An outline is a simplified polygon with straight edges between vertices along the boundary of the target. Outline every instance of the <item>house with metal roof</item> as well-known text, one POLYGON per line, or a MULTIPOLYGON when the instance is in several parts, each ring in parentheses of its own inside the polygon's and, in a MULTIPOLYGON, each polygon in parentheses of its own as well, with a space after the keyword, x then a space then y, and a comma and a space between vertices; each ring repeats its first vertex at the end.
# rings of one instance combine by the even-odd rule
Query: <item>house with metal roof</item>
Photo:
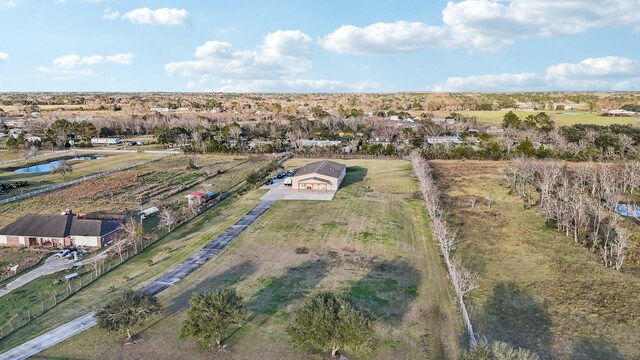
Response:
POLYGON ((300 191, 335 191, 338 189, 346 174, 346 165, 329 160, 325 160, 308 164, 299 169, 291 179, 292 189, 300 191))
POLYGON ((74 214, 52 215, 28 214, 8 225, 0 230, 0 245, 32 247, 56 247, 61 248, 71 246, 102 247, 119 232, 122 219, 110 219, 84 218, 74 214))

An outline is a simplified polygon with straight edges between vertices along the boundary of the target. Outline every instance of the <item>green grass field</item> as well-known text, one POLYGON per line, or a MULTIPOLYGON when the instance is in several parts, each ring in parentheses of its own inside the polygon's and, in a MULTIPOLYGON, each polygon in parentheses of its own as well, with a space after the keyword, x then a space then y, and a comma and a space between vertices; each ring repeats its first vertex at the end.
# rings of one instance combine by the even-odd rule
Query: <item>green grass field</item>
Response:
MULTIPOLYGON (((440 186, 452 200, 451 214, 461 240, 456 255, 469 268, 481 276, 479 288, 471 292, 468 303, 471 319, 478 334, 490 340, 501 340, 516 346, 532 349, 546 359, 640 359, 640 299, 637 292, 640 287, 640 272, 635 254, 636 264, 630 258, 622 274, 599 264, 598 256, 545 225, 545 221, 536 208, 524 209, 521 199, 508 193, 508 189, 500 183, 503 163, 470 161, 435 161, 440 186), (484 198, 491 195, 496 199, 490 209, 484 198), (474 208, 468 204, 471 198, 481 199, 474 208)), ((637 225, 627 224, 636 227, 636 246, 640 241, 637 225)))
MULTIPOLYGON (((640 123, 640 118, 636 117, 608 117, 600 116, 600 113, 594 113, 575 111, 545 111, 555 121, 556 125, 561 126, 579 124, 593 124, 600 125, 623 124, 629 124, 640 123)), ((494 111, 460 111, 459 113, 469 116, 476 116, 480 123, 501 124, 503 118, 507 111, 499 110, 494 111)), ((522 119, 529 115, 535 115, 542 111, 513 111, 522 119)), ((450 113, 437 113, 437 116, 445 116, 450 113)))
MULTIPOLYGON (((121 334, 117 335, 95 328, 64 342, 40 355, 44 358, 63 359, 136 358, 173 359, 177 358, 208 359, 214 356, 227 359, 280 359, 321 358, 300 353, 290 347, 285 331, 293 312, 309 293, 323 289, 331 289, 349 294, 358 306, 370 309, 377 317, 378 343, 373 353, 365 358, 440 359, 457 358, 460 354, 461 323, 453 295, 436 246, 431 238, 425 208, 416 194, 417 186, 411 175, 410 163, 405 161, 355 160, 346 162, 350 168, 344 185, 331 202, 293 201, 277 203, 217 257, 159 296, 166 309, 164 316, 137 329, 144 340, 136 345, 125 345, 121 334), (192 293, 230 286, 237 288, 247 301, 250 320, 227 339, 231 351, 223 354, 199 351, 193 343, 179 340, 180 325, 192 293)), ((99 296, 127 272, 135 272, 131 286, 137 288, 153 277, 134 267, 142 262, 142 257, 139 262, 129 264, 105 282, 76 300, 86 310, 88 301, 94 309, 108 299, 99 296)), ((236 218, 260 197, 263 191, 253 191, 225 207, 236 218)), ((213 235, 231 222, 210 221, 210 228, 199 230, 213 235)), ((66 318, 82 312, 66 304, 63 310, 56 310, 66 318)), ((311 160, 295 159, 286 163, 285 167, 296 167, 311 160)), ((56 314, 49 314, 47 325, 56 314)), ((12 341, 27 332, 12 337, 12 341)))

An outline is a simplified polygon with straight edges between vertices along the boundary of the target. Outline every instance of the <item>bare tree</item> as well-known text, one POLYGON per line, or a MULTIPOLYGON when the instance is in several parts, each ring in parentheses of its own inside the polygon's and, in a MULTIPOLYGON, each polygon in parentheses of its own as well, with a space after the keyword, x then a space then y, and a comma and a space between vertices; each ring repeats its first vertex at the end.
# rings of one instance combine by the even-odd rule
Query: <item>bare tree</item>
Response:
POLYGON ((61 175, 63 181, 65 180, 66 174, 72 172, 73 170, 72 166, 66 161, 68 160, 59 160, 57 164, 51 169, 51 174, 56 174, 56 173, 61 175))
POLYGON ((168 233, 172 232, 171 231, 171 227, 176 221, 174 214, 170 207, 166 207, 161 210, 160 214, 160 220, 162 224, 168 228, 168 233))
POLYGON ((135 254, 137 254, 142 250, 144 246, 143 242, 144 238, 144 230, 141 224, 133 219, 131 219, 121 226, 125 237, 129 240, 130 244, 134 247, 135 254))

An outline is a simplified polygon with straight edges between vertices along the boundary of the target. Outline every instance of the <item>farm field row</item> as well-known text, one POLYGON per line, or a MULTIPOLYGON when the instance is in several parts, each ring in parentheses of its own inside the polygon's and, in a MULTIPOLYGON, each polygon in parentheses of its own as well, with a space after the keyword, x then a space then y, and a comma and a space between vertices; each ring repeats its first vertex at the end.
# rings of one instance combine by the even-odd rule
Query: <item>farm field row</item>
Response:
MULTIPOLYGON (((167 309, 161 319, 138 329, 144 341, 135 345, 125 345, 122 338, 95 328, 70 339, 43 353, 43 357, 98 359, 109 353, 112 358, 130 359, 137 358, 172 359, 187 356, 192 359, 210 359, 213 353, 199 351, 194 343, 179 340, 180 323, 185 318, 187 305, 192 293, 224 287, 235 287, 247 301, 250 314, 248 322, 227 340, 231 351, 217 356, 229 359, 260 358, 265 359, 316 358, 291 349, 285 330, 294 311, 309 293, 321 290, 336 290, 346 293, 361 307, 371 310, 377 317, 378 344, 368 358, 380 359, 397 358, 456 358, 461 354, 459 341, 462 329, 454 298, 436 246, 431 238, 426 211, 422 203, 416 196, 417 186, 411 175, 411 164, 405 161, 353 160, 344 162, 349 166, 345 183, 332 201, 281 201, 259 219, 216 258, 207 263, 184 280, 158 296, 167 309)), ((257 189, 240 198, 240 202, 258 199, 263 192, 257 189)), ((293 159, 284 164, 285 168, 296 167, 313 160, 293 159)))
POLYGON ((451 216, 461 238, 456 254, 465 266, 480 276, 479 288, 470 293, 467 304, 474 327, 480 336, 492 341, 499 340, 515 346, 532 349, 543 358, 564 359, 630 359, 640 357, 640 301, 635 290, 640 288, 640 268, 639 257, 640 233, 636 230, 631 254, 621 274, 600 264, 598 256, 547 226, 536 208, 524 209, 522 199, 510 194, 508 188, 501 183, 502 168, 506 163, 469 161, 437 161, 432 163, 436 170, 439 185, 452 201, 451 216), (484 199, 491 195, 494 200, 490 209, 484 199), (476 207, 469 206, 471 198, 480 199, 476 207))
MULTIPOLYGON (((600 113, 594 113, 574 111, 545 111, 555 122, 559 126, 565 126, 577 124, 591 124, 600 125, 623 124, 632 124, 640 122, 640 118, 636 117, 608 117, 600 116, 600 113)), ((500 125, 504 116, 508 112, 503 110, 497 110, 495 111, 461 111, 458 112, 466 116, 476 116, 479 122, 500 125)), ((529 115, 535 115, 542 111, 513 111, 522 119, 529 115)), ((447 116, 450 112, 441 112, 435 114, 438 116, 447 116)))
MULTIPOLYGON (((101 158, 93 160, 76 160, 68 162, 72 168, 72 172, 67 172, 63 180, 61 174, 52 174, 48 171, 39 173, 34 173, 14 172, 14 169, 46 163, 57 159, 53 158, 34 161, 27 163, 13 163, 0 168, 0 182, 9 183, 19 181, 27 181, 30 185, 11 190, 6 194, 0 195, 0 198, 4 198, 14 196, 24 192, 51 185, 79 178, 104 171, 115 169, 131 164, 147 160, 155 159, 161 156, 157 154, 137 153, 125 153, 127 154, 94 155, 101 158)), ((69 154, 65 154, 64 158, 70 158, 69 154)))
POLYGON ((141 205, 139 201, 141 196, 147 194, 147 201, 142 206, 153 206, 162 203, 178 203, 184 200, 181 196, 190 189, 189 185, 198 187, 197 182, 208 176, 215 176, 206 181, 211 184, 213 191, 222 191, 244 179, 247 175, 266 160, 214 155, 191 156, 199 169, 186 171, 188 156, 177 156, 168 158, 139 167, 81 183, 75 186, 21 201, 0 206, 0 227, 5 226, 19 217, 29 213, 56 214, 68 208, 78 213, 87 212, 140 210, 141 205), (174 193, 167 198, 167 193, 174 193))

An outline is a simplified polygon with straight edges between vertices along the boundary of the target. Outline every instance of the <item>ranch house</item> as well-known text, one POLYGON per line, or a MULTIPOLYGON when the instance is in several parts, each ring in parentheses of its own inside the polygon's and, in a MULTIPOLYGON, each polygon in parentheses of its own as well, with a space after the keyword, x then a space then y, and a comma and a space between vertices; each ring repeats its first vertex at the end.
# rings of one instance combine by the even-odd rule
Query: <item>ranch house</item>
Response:
POLYGON ((27 214, 0 230, 0 246, 47 247, 55 247, 60 248, 71 246, 102 247, 110 240, 114 238, 119 231, 123 219, 102 219, 81 217, 75 214, 53 215, 27 214))

